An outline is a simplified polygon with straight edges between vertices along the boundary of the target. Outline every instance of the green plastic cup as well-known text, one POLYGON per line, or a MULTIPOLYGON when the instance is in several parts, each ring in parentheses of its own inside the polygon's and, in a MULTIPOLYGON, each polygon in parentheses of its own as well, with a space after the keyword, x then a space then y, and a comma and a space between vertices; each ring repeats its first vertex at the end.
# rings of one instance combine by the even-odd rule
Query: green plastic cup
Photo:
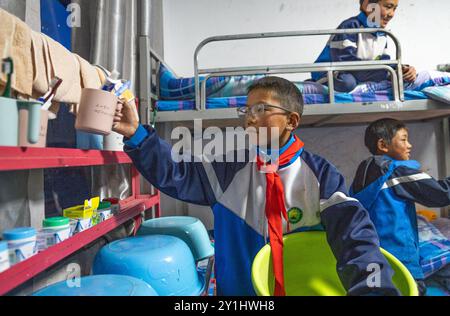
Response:
MULTIPOLYGON (((325 232, 304 232, 289 235, 284 238, 284 266, 286 295, 291 296, 345 296, 346 292, 341 283, 336 270, 336 260, 327 242, 325 232)), ((255 291, 258 296, 273 296, 274 292, 274 279, 270 245, 265 245, 255 257, 252 267, 252 280, 255 291)), ((392 255, 383 249, 380 249, 394 271, 393 282, 403 296, 418 296, 418 290, 414 279, 411 274, 403 264, 392 255)))

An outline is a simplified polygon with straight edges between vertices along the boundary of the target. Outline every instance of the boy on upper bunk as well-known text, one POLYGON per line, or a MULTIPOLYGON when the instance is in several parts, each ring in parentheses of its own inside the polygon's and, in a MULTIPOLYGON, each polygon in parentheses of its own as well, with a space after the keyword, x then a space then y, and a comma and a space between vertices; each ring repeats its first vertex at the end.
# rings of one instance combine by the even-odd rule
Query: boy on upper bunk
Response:
POLYGON ((415 205, 417 203, 430 207, 445 207, 450 205, 450 177, 441 181, 436 180, 420 170, 421 166, 418 162, 410 160, 410 154, 412 147, 408 139, 408 130, 403 122, 392 119, 381 119, 369 125, 365 134, 365 144, 373 156, 362 162, 357 170, 355 178, 350 190, 350 195, 359 200, 368 211, 378 233, 382 247, 399 259, 409 270, 418 283, 421 294, 426 292, 423 272, 420 264, 418 226, 415 205))
MULTIPOLYGON (((283 234, 306 229, 316 229, 322 224, 326 230, 328 242, 337 260, 337 271, 348 295, 399 295, 398 291, 392 283, 392 270, 379 248, 379 242, 375 229, 366 211, 356 199, 349 198, 344 179, 337 169, 326 160, 307 151, 303 143, 294 133, 299 125, 303 112, 303 98, 297 87, 288 80, 275 77, 267 77, 256 82, 249 88, 247 106, 239 109, 245 115, 244 121, 247 128, 254 128, 259 138, 254 157, 250 158, 249 148, 244 150, 243 162, 204 159, 201 155, 192 160, 190 153, 185 152, 183 161, 173 160, 171 146, 161 139, 152 127, 139 125, 132 109, 135 104, 125 103, 123 113, 116 113, 114 130, 125 136, 125 150, 143 176, 160 191, 176 199, 196 204, 211 206, 214 216, 215 258, 215 272, 218 295, 235 296, 255 295, 251 279, 251 267, 256 254, 270 240, 275 279, 275 295, 285 295, 283 264, 283 234), (376 263, 379 268, 379 283, 374 286, 370 284, 372 270, 368 267, 376 263), (260 148, 275 146, 271 152, 277 154, 277 159, 260 148), (269 129, 267 143, 260 137, 267 127, 269 129)), ((235 157, 240 153, 235 149, 230 152, 235 157)))
MULTIPOLYGON (((384 60, 390 60, 391 58, 387 53, 388 42, 386 34, 381 31, 376 33, 352 34, 341 34, 333 35, 316 61, 316 63, 327 62, 338 62, 384 60)), ((338 29, 384 28, 386 28, 388 24, 393 18, 400 0, 360 0, 360 14, 346 20, 339 25, 338 29), (377 10, 373 10, 373 4, 377 5, 377 10)), ((352 92, 360 84, 367 83, 367 87, 362 87, 363 91, 369 91, 386 90, 391 87, 390 73, 386 70, 378 70, 356 71, 344 71, 334 72, 334 82, 335 90, 339 92, 352 92)), ((403 65, 403 78, 406 90, 421 90, 427 86, 444 85, 450 83, 450 77, 448 73, 428 72, 422 72, 418 74, 413 66, 403 65)), ((314 72, 312 75, 312 80, 322 84, 327 84, 328 80, 327 73, 323 72, 314 72)))

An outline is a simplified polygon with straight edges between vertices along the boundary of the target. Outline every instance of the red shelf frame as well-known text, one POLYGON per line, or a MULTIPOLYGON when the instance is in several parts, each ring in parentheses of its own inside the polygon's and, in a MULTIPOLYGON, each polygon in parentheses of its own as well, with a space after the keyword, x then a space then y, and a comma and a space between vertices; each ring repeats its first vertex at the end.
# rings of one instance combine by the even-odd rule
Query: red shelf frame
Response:
POLYGON ((13 147, 0 147, 0 171, 11 171, 35 169, 58 168, 80 167, 106 165, 123 164, 132 164, 131 159, 125 153, 121 152, 100 151, 92 150, 65 149, 55 148, 35 148, 13 147))
MULTIPOLYGON (((141 195, 140 188, 140 176, 136 168, 132 166, 131 170, 132 184, 132 196, 121 202, 121 212, 112 218, 76 235, 61 243, 47 249, 24 261, 13 266, 0 274, 0 296, 6 294, 75 252, 133 218, 138 219, 140 214, 153 207, 155 208, 155 216, 160 218, 160 192, 156 191, 155 195, 141 195)), ((0 147, 0 171, 10 171, 55 168, 66 168, 96 166, 120 164, 132 164, 131 160, 124 152, 116 152, 89 150, 45 148, 0 147)))

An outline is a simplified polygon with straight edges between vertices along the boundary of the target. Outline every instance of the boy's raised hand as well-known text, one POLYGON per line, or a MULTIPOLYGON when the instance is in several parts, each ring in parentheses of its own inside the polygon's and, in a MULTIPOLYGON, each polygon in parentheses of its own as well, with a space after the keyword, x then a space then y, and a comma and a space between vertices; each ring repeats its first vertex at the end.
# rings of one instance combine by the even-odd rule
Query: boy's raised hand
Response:
POLYGON ((407 65, 403 65, 403 77, 404 81, 409 82, 413 82, 415 81, 417 77, 417 73, 416 69, 412 66, 407 65))
POLYGON ((136 105, 134 101, 126 102, 124 100, 120 100, 114 117, 113 131, 122 135, 130 139, 136 132, 139 126, 139 119, 137 116, 136 105))

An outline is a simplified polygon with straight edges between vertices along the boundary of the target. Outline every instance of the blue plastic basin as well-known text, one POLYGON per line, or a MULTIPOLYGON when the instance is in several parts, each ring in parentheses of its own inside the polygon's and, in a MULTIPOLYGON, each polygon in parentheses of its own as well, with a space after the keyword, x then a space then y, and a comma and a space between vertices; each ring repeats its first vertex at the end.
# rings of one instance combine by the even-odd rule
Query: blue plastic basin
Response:
POLYGON ((122 275, 96 275, 79 278, 79 288, 77 285, 77 280, 63 281, 47 287, 33 294, 33 296, 158 296, 155 290, 147 283, 139 279, 133 277, 122 275))
POLYGON ((163 217, 149 220, 143 223, 137 235, 139 236, 154 235, 169 235, 177 237, 183 240, 190 248, 196 261, 199 261, 210 257, 214 255, 214 248, 211 244, 208 233, 204 225, 199 219, 192 217, 163 217))
POLYGON ((184 241, 176 237, 165 235, 152 235, 148 236, 135 237, 119 240, 107 245, 100 250, 95 259, 93 269, 93 274, 120 274, 132 276, 140 279, 151 285, 160 296, 197 296, 201 294, 203 290, 203 281, 197 271, 195 261, 190 249, 184 241))

